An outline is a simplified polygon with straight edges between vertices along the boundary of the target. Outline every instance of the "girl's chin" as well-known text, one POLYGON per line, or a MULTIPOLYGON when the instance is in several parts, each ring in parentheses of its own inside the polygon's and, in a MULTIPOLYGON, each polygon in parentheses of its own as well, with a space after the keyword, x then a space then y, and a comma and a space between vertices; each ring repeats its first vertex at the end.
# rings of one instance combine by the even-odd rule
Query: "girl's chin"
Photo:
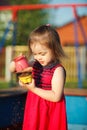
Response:
POLYGON ((43 67, 50 65, 48 64, 41 64, 43 67))
POLYGON ((39 62, 43 67, 47 66, 51 63, 40 62, 39 62))
POLYGON ((43 66, 47 66, 45 64, 41 64, 43 66))
POLYGON ((43 66, 47 66, 47 64, 41 63, 39 63, 43 66))

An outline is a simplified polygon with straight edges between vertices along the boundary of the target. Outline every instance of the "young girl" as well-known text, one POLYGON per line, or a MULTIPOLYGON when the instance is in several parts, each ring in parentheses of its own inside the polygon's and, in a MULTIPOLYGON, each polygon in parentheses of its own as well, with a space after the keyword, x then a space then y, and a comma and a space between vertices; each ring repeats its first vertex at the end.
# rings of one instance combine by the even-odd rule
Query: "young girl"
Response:
POLYGON ((60 39, 58 34, 51 26, 47 25, 42 25, 34 30, 31 34, 29 38, 29 50, 33 56, 35 61, 34 65, 33 63, 33 67, 32 76, 33 74, 32 82, 28 84, 25 84, 19 81, 19 84, 23 87, 27 88, 29 90, 28 92, 25 109, 23 126, 23 130, 67 130, 66 108, 64 93, 64 86, 66 77, 66 73, 64 68, 61 64, 60 61, 62 57, 65 57, 65 55, 61 46, 60 39))

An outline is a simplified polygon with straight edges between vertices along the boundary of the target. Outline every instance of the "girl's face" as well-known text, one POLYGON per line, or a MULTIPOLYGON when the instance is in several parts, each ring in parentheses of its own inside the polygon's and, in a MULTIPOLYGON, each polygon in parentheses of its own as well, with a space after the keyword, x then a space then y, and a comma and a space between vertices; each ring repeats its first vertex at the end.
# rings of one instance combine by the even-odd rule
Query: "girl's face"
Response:
POLYGON ((32 44, 31 47, 32 52, 35 60, 37 60, 42 66, 46 66, 47 65, 53 61, 53 57, 52 50, 45 46, 46 45, 42 45, 38 43, 36 44, 32 44))

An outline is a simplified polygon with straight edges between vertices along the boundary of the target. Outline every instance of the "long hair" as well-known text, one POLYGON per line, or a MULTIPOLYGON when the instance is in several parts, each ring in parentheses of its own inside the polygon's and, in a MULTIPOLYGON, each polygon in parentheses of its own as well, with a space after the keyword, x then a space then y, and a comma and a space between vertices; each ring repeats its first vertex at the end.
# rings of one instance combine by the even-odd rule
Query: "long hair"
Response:
POLYGON ((39 27, 32 31, 29 37, 28 43, 29 47, 29 51, 31 55, 32 54, 31 49, 31 45, 33 44, 37 44, 38 43, 42 44, 46 46, 50 49, 52 50, 54 56, 54 60, 62 61, 61 60, 62 56, 64 58, 66 55, 63 50, 61 45, 60 38, 58 33, 55 29, 50 26, 46 25, 43 25, 39 27))

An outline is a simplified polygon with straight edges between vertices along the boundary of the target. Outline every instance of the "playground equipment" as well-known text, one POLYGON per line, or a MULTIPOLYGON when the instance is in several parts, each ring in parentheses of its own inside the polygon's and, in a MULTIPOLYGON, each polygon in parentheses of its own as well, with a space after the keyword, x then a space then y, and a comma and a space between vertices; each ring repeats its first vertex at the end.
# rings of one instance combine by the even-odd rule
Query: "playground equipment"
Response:
MULTIPOLYGON (((79 21, 76 8, 79 7, 87 7, 87 4, 58 4, 54 5, 44 4, 39 4, 35 5, 30 5, 12 6, 2 6, 1 5, 0 10, 11 10, 12 12, 12 17, 11 21, 8 22, 8 25, 2 39, 0 43, 0 49, 2 49, 5 43, 5 39, 9 31, 9 27, 12 23, 14 25, 13 38, 12 46, 16 45, 16 40, 15 40, 16 35, 17 19, 17 14, 19 10, 37 10, 51 8, 57 8, 62 7, 66 8, 68 7, 72 8, 73 14, 75 20, 74 21, 74 25, 75 43, 75 48, 77 61, 78 71, 78 86, 79 88, 82 88, 81 70, 79 69, 81 69, 79 57, 79 46, 78 39, 77 24, 78 24, 82 33, 84 40, 85 45, 87 48, 87 38, 84 31, 82 24, 79 21)), ((85 130, 87 129, 87 119, 86 121, 87 113, 87 91, 85 91, 85 94, 83 94, 82 89, 80 89, 78 96, 76 93, 77 92, 76 88, 72 94, 72 89, 69 93, 69 89, 66 93, 65 91, 66 96, 67 114, 68 122, 70 125, 70 130, 83 130, 80 128, 84 127, 82 128, 85 130), (75 124, 78 124, 78 126, 74 126, 72 129, 71 126, 71 125, 75 124)), ((21 123, 22 121, 23 115, 23 109, 20 108, 24 108, 24 106, 26 94, 25 92, 21 93, 19 92, 17 96, 17 90, 15 94, 11 93, 11 95, 7 93, 8 96, 6 96, 0 97, 0 98, 4 100, 0 100, 1 107, 0 112, 1 114, 0 127, 5 127, 9 125, 17 123, 21 123), (15 107, 15 103, 17 107, 15 112, 17 112, 14 114, 15 107), (20 116, 20 118, 19 118, 17 114, 21 115, 20 116), (15 120, 11 120, 15 118, 15 120), (13 112, 14 115, 12 115, 13 112), (7 111, 6 110, 7 107, 7 111), (8 111, 8 113, 6 112, 8 111), (6 109, 3 109, 4 108, 6 109)), ((5 92, 6 91, 2 92, 5 93, 5 92)))
POLYGON ((80 28, 82 35, 84 39, 84 42, 87 49, 87 38, 83 27, 81 23, 78 18, 77 9, 76 11, 77 7, 87 7, 87 4, 83 4, 85 3, 81 4, 41 4, 31 5, 33 4, 29 5, 23 5, 7 6, 1 6, 0 8, 1 12, 3 10, 11 10, 12 12, 12 18, 8 23, 8 25, 5 31, 1 41, 0 42, 0 52, 3 47, 5 43, 6 35, 7 35, 9 31, 9 27, 12 23, 14 25, 13 36, 13 40, 12 44, 13 46, 16 45, 16 39, 17 23, 17 14, 19 10, 39 10, 43 9, 56 8, 54 9, 61 7, 67 8, 68 7, 72 8, 73 14, 74 20, 75 18, 74 23, 74 27, 75 41, 76 55, 77 61, 78 77, 78 87, 81 88, 82 88, 82 84, 81 73, 81 68, 79 56, 79 48, 78 50, 79 44, 78 39, 77 24, 78 24, 80 28))

